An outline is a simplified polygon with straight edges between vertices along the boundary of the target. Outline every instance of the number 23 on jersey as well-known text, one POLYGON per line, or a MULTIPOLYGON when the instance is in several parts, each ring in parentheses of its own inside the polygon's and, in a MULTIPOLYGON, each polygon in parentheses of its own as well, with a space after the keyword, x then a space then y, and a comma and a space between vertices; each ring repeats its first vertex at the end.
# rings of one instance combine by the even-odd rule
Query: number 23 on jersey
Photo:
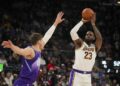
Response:
POLYGON ((92 58, 92 52, 85 52, 84 60, 85 59, 91 60, 92 58))

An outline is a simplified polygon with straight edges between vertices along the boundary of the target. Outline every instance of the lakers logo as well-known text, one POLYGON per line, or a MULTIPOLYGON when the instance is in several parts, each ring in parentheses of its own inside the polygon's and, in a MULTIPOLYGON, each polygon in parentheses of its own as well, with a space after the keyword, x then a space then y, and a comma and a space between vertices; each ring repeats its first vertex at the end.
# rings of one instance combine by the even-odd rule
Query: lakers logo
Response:
POLYGON ((83 51, 90 51, 94 52, 94 48, 87 48, 86 45, 83 49, 83 51))

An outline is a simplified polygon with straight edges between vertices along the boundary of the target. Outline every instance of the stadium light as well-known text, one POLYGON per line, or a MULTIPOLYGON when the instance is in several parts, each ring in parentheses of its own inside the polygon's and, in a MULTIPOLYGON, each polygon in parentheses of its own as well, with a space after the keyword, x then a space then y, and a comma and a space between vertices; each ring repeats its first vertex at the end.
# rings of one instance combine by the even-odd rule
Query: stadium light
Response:
POLYGON ((120 4, 120 0, 118 0, 117 3, 120 4))
POLYGON ((117 73, 120 71, 116 70, 116 74, 117 73))
POLYGON ((111 70, 109 69, 107 71, 109 74, 111 70))
POLYGON ((105 65, 108 63, 106 61, 102 61, 102 64, 105 65))
POLYGON ((104 68, 107 68, 107 65, 104 65, 104 68))
POLYGON ((114 61, 113 65, 114 63, 114 66, 120 66, 120 61, 114 61))

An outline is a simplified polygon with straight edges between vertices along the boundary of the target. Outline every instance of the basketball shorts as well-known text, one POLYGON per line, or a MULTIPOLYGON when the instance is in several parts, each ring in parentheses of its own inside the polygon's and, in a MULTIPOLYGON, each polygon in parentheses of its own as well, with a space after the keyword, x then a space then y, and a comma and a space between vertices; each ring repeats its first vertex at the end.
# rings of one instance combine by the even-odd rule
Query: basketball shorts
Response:
POLYGON ((87 73, 85 71, 82 71, 82 72, 77 72, 77 71, 73 70, 70 72, 69 86, 92 86, 92 84, 91 84, 91 74, 90 73, 87 73), (85 73, 84 72, 85 72, 85 73))

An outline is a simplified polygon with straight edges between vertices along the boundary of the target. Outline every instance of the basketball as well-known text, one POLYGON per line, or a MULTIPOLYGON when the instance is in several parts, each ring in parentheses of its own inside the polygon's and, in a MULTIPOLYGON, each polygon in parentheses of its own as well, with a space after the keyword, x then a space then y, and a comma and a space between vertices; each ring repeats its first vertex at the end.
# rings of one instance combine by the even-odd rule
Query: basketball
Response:
POLYGON ((84 10, 83 8, 82 14, 82 18, 86 20, 91 20, 92 16, 94 15, 94 11, 90 8, 85 8, 84 10))

